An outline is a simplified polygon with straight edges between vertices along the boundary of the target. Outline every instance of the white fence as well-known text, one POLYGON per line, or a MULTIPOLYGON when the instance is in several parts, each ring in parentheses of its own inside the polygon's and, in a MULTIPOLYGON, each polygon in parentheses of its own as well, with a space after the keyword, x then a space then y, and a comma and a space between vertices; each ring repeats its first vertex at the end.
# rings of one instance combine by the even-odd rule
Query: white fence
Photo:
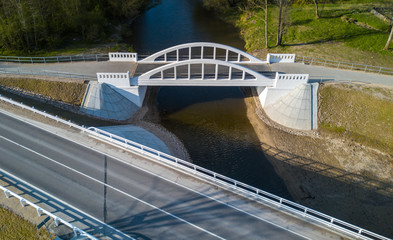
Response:
POLYGON ((60 223, 65 225, 73 230, 74 234, 75 237, 80 236, 86 237, 86 238, 94 240, 98 240, 98 239, 89 234, 82 230, 76 227, 75 226, 59 217, 44 209, 30 201, 24 198, 13 192, 2 186, 0 186, 0 189, 4 191, 4 193, 7 198, 14 197, 18 199, 23 207, 27 205, 29 205, 36 209, 38 215, 40 216, 43 214, 45 214, 52 218, 55 222, 56 226, 59 226, 60 223))
POLYGON ((294 63, 296 58, 296 54, 273 54, 269 53, 268 55, 267 53, 267 62, 270 63, 294 63))
POLYGON ((121 52, 109 52, 109 61, 118 62, 136 62, 138 61, 138 57, 137 53, 121 52))
POLYGON ((105 83, 113 85, 119 87, 121 86, 128 87, 130 86, 130 76, 129 71, 126 73, 97 73, 97 78, 98 82, 103 83, 105 83))
POLYGON ((93 127, 87 129, 82 126, 77 125, 69 121, 63 120, 51 115, 0 96, 0 100, 7 102, 42 115, 72 127, 88 133, 92 135, 126 148, 147 157, 152 160, 167 164, 183 170, 189 174, 198 176, 205 179, 210 183, 223 187, 230 190, 234 190, 244 195, 260 201, 261 203, 276 207, 284 211, 292 213, 298 216, 318 223, 333 229, 337 231, 346 233, 359 239, 369 239, 390 240, 388 238, 356 226, 309 208, 262 190, 243 183, 215 172, 209 170, 167 154, 148 147, 121 137, 93 127))

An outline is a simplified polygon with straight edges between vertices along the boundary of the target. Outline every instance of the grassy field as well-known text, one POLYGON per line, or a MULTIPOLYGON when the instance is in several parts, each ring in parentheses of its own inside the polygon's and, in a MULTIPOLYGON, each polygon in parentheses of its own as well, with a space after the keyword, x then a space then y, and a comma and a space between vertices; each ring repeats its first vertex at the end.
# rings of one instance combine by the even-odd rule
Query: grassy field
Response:
POLYGON ((365 85, 331 84, 325 84, 320 87, 319 92, 320 96, 319 101, 319 127, 322 132, 336 135, 353 140, 362 144, 379 149, 386 153, 393 154, 393 89, 382 88, 365 85))
POLYGON ((51 240, 46 230, 42 228, 39 230, 32 224, 18 215, 13 213, 6 209, 0 207, 0 239, 9 240, 15 240, 19 239, 28 240, 51 240))
POLYGON ((393 0, 376 1, 364 0, 350 0, 346 1, 338 1, 334 4, 326 4, 320 8, 322 16, 318 19, 315 18, 314 4, 290 6, 288 17, 289 21, 283 40, 283 45, 275 48, 276 37, 277 14, 278 10, 277 6, 271 6, 269 12, 270 19, 269 30, 269 43, 270 49, 264 49, 265 44, 264 39, 264 24, 262 20, 265 14, 261 11, 240 14, 237 18, 232 17, 228 19, 240 28, 241 34, 246 43, 246 49, 249 51, 259 50, 260 54, 263 55, 268 52, 274 52, 295 53, 303 55, 331 59, 331 60, 348 61, 373 65, 389 67, 393 67, 393 43, 389 50, 383 50, 389 35, 390 25, 369 12, 374 7, 388 8, 393 9, 393 0))
POLYGON ((87 85, 82 83, 76 83, 60 82, 40 80, 32 79, 4 78, 0 78, 0 86, 13 87, 25 90, 31 92, 47 96, 55 100, 79 106, 81 105, 87 85))

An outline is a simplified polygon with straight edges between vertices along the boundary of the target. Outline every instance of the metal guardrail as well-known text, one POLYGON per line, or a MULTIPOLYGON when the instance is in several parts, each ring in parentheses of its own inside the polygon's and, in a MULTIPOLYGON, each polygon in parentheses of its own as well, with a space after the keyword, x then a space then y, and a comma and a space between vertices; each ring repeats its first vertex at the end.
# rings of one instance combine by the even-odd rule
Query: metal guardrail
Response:
POLYGON ((263 201, 285 210, 326 225, 331 228, 347 233, 359 239, 378 239, 389 240, 385 237, 343 221, 309 208, 257 188, 251 186, 220 174, 183 160, 162 152, 113 134, 94 127, 88 128, 89 132, 93 131, 99 135, 98 136, 108 141, 113 142, 137 152, 145 156, 151 157, 160 161, 164 160, 177 167, 185 170, 193 174, 206 178, 212 182, 218 183, 225 186, 230 189, 233 188, 247 195, 255 197, 256 196, 263 201))
POLYGON ((35 57, 13 56, 0 56, 0 62, 4 62, 25 63, 57 63, 74 62, 99 61, 106 61, 110 60, 108 54, 91 54, 89 55, 76 55, 64 56, 42 57, 35 57))
POLYGON ((89 80, 97 80, 97 77, 92 75, 88 75, 71 73, 66 72, 48 71, 35 71, 17 68, 16 69, 8 68, 0 68, 0 75, 6 76, 9 75, 9 77, 22 76, 29 78, 47 78, 54 77, 58 78, 75 79, 80 79, 84 81, 89 80))
POLYGON ((36 209, 38 215, 40 216, 43 214, 45 214, 54 219, 56 226, 59 226, 60 223, 65 225, 73 230, 74 234, 75 237, 80 236, 86 237, 89 239, 94 240, 98 240, 98 239, 87 233, 79 228, 76 227, 70 223, 46 210, 26 199, 13 192, 2 186, 0 186, 0 188, 4 193, 6 197, 6 198, 10 198, 11 196, 18 198, 23 208, 27 205, 29 205, 36 209))
POLYGON ((146 146, 99 129, 94 127, 87 128, 75 124, 70 121, 64 120, 46 113, 5 98, 0 95, 0 100, 4 101, 42 115, 65 124, 69 126, 105 140, 127 148, 151 159, 168 164, 208 180, 210 183, 214 183, 218 185, 223 186, 228 189, 233 189, 247 196, 256 197, 261 201, 297 215, 319 223, 338 231, 346 233, 359 239, 366 239, 389 240, 388 238, 343 221, 296 203, 262 190, 209 170, 199 166, 146 146))
POLYGON ((312 57, 300 56, 296 56, 296 62, 302 62, 306 64, 313 65, 320 65, 333 68, 344 69, 361 71, 380 74, 393 75, 393 68, 390 68, 377 66, 361 64, 343 62, 324 59, 312 57))

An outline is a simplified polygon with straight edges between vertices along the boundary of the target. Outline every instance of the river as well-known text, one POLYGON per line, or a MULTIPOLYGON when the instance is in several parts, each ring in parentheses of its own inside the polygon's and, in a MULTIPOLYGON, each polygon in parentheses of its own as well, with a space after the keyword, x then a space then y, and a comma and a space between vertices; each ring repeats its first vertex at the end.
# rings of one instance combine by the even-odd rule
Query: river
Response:
MULTIPOLYGON (((260 143, 246 115, 247 110, 243 100, 244 96, 240 89, 236 87, 161 87, 157 96, 157 104, 160 114, 161 125, 176 135, 183 143, 187 149, 194 163, 201 166, 270 192, 286 198, 291 198, 285 185, 261 150, 260 143)), ((245 44, 239 36, 237 29, 217 18, 213 12, 204 9, 200 0, 162 0, 160 4, 148 10, 135 21, 132 28, 132 43, 139 54, 151 54, 157 51, 179 44, 199 41, 220 43, 243 49, 245 44)))

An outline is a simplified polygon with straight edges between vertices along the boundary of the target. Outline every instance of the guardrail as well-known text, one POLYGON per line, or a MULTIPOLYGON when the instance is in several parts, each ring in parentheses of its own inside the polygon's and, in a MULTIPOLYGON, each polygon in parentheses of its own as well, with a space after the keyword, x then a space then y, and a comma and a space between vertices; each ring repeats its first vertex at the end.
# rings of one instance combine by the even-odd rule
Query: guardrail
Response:
POLYGON ((154 149, 121 137, 99 129, 94 127, 87 128, 75 124, 70 121, 66 121, 46 113, 5 98, 0 95, 1 100, 34 112, 62 123, 105 140, 127 148, 151 159, 168 164, 208 180, 210 183, 214 183, 229 189, 233 189, 247 196, 256 197, 261 201, 297 215, 319 223, 334 229, 351 235, 359 239, 369 239, 388 240, 390 239, 380 235, 335 218, 317 211, 262 190, 217 173, 199 166, 154 149))
POLYGON ((376 73, 380 74, 393 75, 393 68, 390 68, 377 66, 361 64, 343 62, 324 59, 311 57, 301 56, 296 56, 296 62, 302 62, 306 64, 313 65, 320 65, 328 67, 343 69, 362 71, 367 72, 376 73))
POLYGON ((89 80, 97 80, 96 76, 94 76, 79 74, 65 72, 49 71, 35 71, 23 69, 15 68, 17 69, 5 68, 0 68, 0 76, 3 75, 10 77, 14 77, 15 75, 19 76, 23 76, 27 78, 48 78, 53 77, 71 79, 80 79, 84 81, 89 80))
POLYGON ((183 160, 162 152, 113 134, 94 127, 88 128, 90 134, 93 131, 98 134, 93 134, 100 137, 107 141, 116 143, 122 146, 146 156, 156 159, 160 161, 164 161, 179 168, 183 169, 193 174, 198 175, 216 183, 226 186, 228 188, 233 188, 247 195, 255 197, 256 196, 264 202, 266 202, 285 210, 315 221, 351 235, 361 239, 378 239, 389 240, 385 237, 343 221, 309 208, 267 192, 235 180, 220 174, 183 160))
POLYGON ((13 56, 0 56, 0 62, 5 62, 26 63, 54 63, 75 62, 79 62, 84 61, 82 62, 91 61, 106 61, 110 60, 108 54, 92 54, 88 55, 76 55, 64 56, 42 57, 35 57, 13 56))
POLYGON ((0 186, 0 188, 4 193, 7 199, 11 197, 11 196, 18 198, 23 208, 27 205, 29 205, 36 209, 38 215, 40 216, 43 214, 45 214, 52 218, 55 222, 55 223, 57 227, 61 223, 72 229, 74 233, 74 237, 81 236, 86 237, 89 239, 94 240, 98 240, 98 239, 87 233, 79 228, 76 227, 70 223, 46 210, 26 199, 13 192, 2 186, 0 186))

